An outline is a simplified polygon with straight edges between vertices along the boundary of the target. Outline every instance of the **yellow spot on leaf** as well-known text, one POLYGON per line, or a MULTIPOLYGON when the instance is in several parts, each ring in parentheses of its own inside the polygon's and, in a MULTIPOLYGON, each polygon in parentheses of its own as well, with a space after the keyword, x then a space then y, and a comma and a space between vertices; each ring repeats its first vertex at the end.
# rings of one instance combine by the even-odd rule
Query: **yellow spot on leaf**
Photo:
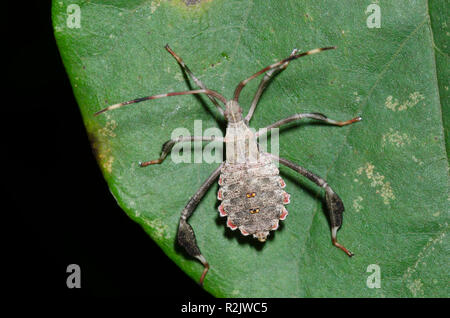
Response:
POLYGON ((363 208, 361 204, 360 204, 363 200, 364 199, 360 196, 359 196, 354 200, 353 201, 353 207, 356 211, 357 212, 358 212, 363 208))
POLYGON ((150 4, 150 10, 152 14, 155 12, 160 5, 161 3, 161 1, 152 1, 150 4))
POLYGON ((103 136, 106 137, 116 137, 116 135, 114 132, 114 131, 117 126, 117 122, 114 120, 110 120, 112 121, 107 121, 106 125, 103 127, 98 129, 98 133, 103 136))
POLYGON ((109 154, 109 152, 108 150, 108 154, 101 154, 100 153, 99 158, 101 161, 102 166, 108 173, 112 173, 112 166, 114 161, 114 157, 109 154))
POLYGON ((112 169, 114 158, 111 153, 111 149, 109 147, 108 138, 104 137, 116 137, 114 131, 117 126, 116 120, 110 120, 110 114, 105 114, 107 121, 105 126, 97 129, 97 133, 95 137, 95 141, 93 144, 98 160, 100 164, 108 173, 112 173, 112 169))
POLYGON ((147 219, 144 219, 145 224, 149 226, 152 232, 157 238, 162 239, 169 239, 171 238, 170 234, 168 230, 168 226, 165 224, 159 219, 155 219, 151 220, 147 219))
POLYGON ((392 110, 393 111, 403 111, 411 108, 418 104, 421 100, 424 100, 424 96, 418 92, 414 92, 409 95, 409 98, 401 103, 397 99, 392 96, 391 95, 387 97, 385 103, 385 107, 392 110))
POLYGON ((412 277, 416 272, 419 266, 426 264, 424 260, 426 257, 430 256, 435 249, 435 244, 442 244, 445 237, 448 224, 446 223, 442 225, 445 229, 438 233, 435 238, 430 237, 426 245, 422 249, 417 256, 417 260, 413 265, 409 266, 403 276, 403 279, 407 284, 408 289, 410 290, 414 297, 422 297, 424 294, 423 289, 423 283, 418 279, 413 279, 412 277))
POLYGON ((395 145, 397 147, 402 147, 406 144, 410 144, 410 139, 406 133, 400 133, 399 131, 395 131, 391 128, 390 128, 388 133, 384 134, 382 137, 382 144, 384 147, 387 143, 395 145))
POLYGON ((390 201, 396 199, 390 183, 385 181, 385 176, 381 175, 379 172, 375 172, 375 166, 368 162, 364 167, 360 167, 356 172, 360 176, 364 171, 366 176, 370 182, 370 187, 376 188, 375 192, 381 196, 383 200, 383 203, 387 205, 390 204, 390 201))
POLYGON ((408 287, 412 293, 414 297, 422 297, 424 294, 422 287, 423 287, 423 284, 420 279, 416 279, 413 281, 409 282, 408 287))

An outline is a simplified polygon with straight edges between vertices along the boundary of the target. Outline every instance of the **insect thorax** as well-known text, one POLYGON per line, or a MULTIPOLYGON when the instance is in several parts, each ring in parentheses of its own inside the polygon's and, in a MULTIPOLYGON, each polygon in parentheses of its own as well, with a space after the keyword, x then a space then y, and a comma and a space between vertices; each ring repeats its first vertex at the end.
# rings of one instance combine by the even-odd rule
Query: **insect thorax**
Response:
POLYGON ((229 122, 226 131, 225 139, 226 151, 226 162, 231 163, 243 164, 246 163, 254 163, 258 162, 260 156, 256 136, 242 120, 240 122, 234 123, 229 122))

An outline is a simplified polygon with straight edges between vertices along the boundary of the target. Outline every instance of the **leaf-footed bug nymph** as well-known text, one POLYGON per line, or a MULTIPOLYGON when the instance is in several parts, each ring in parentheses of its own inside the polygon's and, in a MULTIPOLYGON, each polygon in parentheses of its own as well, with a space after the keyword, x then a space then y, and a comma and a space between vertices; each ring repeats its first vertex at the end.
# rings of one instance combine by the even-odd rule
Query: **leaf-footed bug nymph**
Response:
MULTIPOLYGON (((158 159, 140 163, 141 167, 162 163, 176 143, 187 141, 220 141, 226 144, 226 159, 204 182, 190 199, 181 213, 177 235, 179 244, 184 247, 188 254, 198 259, 203 264, 204 269, 199 281, 201 285, 209 268, 208 263, 198 247, 193 229, 187 221, 209 188, 218 177, 219 189, 216 197, 222 202, 218 208, 220 216, 227 217, 227 226, 233 230, 239 229, 244 236, 250 235, 264 243, 270 231, 278 229, 279 220, 284 220, 289 212, 284 206, 290 202, 290 195, 284 190, 285 184, 275 163, 280 163, 296 171, 324 189, 326 202, 330 218, 332 244, 344 251, 349 256, 354 255, 337 241, 337 231, 342 225, 344 206, 341 199, 323 178, 288 160, 260 150, 257 139, 261 132, 253 133, 249 127, 249 123, 264 90, 272 77, 287 68, 290 61, 305 56, 337 48, 335 47, 324 47, 300 53, 295 49, 289 57, 262 69, 238 84, 230 101, 217 92, 209 89, 194 75, 184 62, 167 44, 164 48, 174 57, 184 70, 201 89, 162 94, 144 97, 112 105, 95 113, 95 115, 127 105, 153 99, 180 95, 197 94, 206 94, 227 122, 227 128, 225 138, 200 136, 181 137, 167 141, 163 146, 161 155, 158 159), (241 91, 248 82, 264 73, 251 104, 248 114, 244 118, 238 101, 241 91)), ((360 121, 361 116, 345 121, 338 121, 331 119, 320 113, 298 113, 273 123, 260 131, 265 131, 295 121, 308 118, 339 126, 344 126, 360 121)))

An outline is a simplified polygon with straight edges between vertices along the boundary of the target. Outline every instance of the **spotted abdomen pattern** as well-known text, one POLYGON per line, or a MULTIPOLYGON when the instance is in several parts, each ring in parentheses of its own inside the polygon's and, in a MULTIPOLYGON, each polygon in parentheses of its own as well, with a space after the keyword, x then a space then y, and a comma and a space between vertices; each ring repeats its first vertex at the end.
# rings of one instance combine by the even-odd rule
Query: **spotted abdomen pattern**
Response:
POLYGON ((220 187, 218 193, 218 199, 222 201, 218 209, 221 216, 227 218, 227 226, 233 230, 239 229, 243 235, 252 235, 260 241, 265 241, 271 230, 276 230, 279 224, 279 220, 284 220, 288 213, 284 205, 289 204, 289 194, 283 190, 285 184, 283 180, 279 175, 279 170, 270 158, 261 154, 256 162, 238 163, 225 163, 221 171, 219 182, 220 187))

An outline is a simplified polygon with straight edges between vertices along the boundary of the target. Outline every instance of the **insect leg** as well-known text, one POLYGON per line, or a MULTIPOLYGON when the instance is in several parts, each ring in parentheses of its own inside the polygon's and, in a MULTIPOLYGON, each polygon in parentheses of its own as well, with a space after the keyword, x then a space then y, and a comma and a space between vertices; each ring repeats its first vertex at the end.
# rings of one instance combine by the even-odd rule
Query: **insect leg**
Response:
POLYGON ((188 136, 184 137, 182 136, 175 139, 168 140, 168 141, 163 144, 161 155, 158 159, 144 162, 139 162, 139 166, 143 167, 154 164, 161 164, 170 152, 176 143, 190 141, 219 141, 223 142, 223 138, 222 137, 210 136, 188 136))
POLYGON ((204 270, 199 281, 200 285, 203 285, 204 278, 209 269, 209 265, 205 258, 201 253, 196 241, 195 235, 193 230, 191 226, 187 221, 188 219, 193 213, 200 201, 206 193, 210 186, 212 185, 219 175, 222 167, 224 163, 222 163, 206 180, 197 191, 191 198, 181 213, 177 236, 179 244, 184 247, 188 254, 198 259, 204 266, 204 270))
POLYGON ((276 68, 292 60, 305 56, 317 53, 328 50, 335 49, 337 48, 334 46, 332 47, 317 48, 306 52, 296 54, 268 66, 262 69, 248 78, 240 82, 237 86, 235 90, 233 100, 237 102, 239 98, 240 93, 246 84, 251 80, 268 71, 276 68))
MULTIPOLYGON (((271 79, 271 78, 287 68, 289 62, 286 62, 278 67, 267 71, 260 83, 258 87, 257 91, 252 101, 250 109, 248 113, 245 118, 245 122, 248 124, 252 117, 261 96, 267 85, 271 79)), ((291 54, 290 56, 291 56, 295 55, 298 51, 297 49, 294 49, 291 54)))
POLYGON ((330 221, 331 225, 331 231, 332 241, 333 245, 339 248, 345 252, 350 257, 355 255, 342 245, 337 242, 337 230, 341 227, 343 218, 344 206, 342 201, 338 195, 334 191, 327 183, 324 179, 302 167, 286 159, 267 153, 271 158, 290 168, 306 177, 313 182, 319 186, 325 189, 326 195, 326 201, 329 212, 330 221))
POLYGON ((198 90, 194 90, 178 92, 174 92, 143 97, 112 105, 109 106, 93 114, 97 116, 105 112, 122 107, 128 105, 138 103, 149 100, 157 99, 162 98, 174 96, 184 95, 201 94, 205 94, 210 95, 215 97, 221 101, 225 104, 228 101, 223 96, 216 92, 208 89, 202 89, 198 90))
MULTIPOLYGON (((205 85, 195 76, 181 58, 170 48, 168 44, 166 44, 165 48, 177 61, 183 68, 185 71, 193 80, 199 87, 203 89, 207 89, 205 85)), ((209 95, 207 95, 208 97, 211 101, 217 108, 222 115, 223 117, 224 113, 224 109, 222 107, 213 96, 209 95)))
POLYGON ((259 130, 256 134, 256 136, 259 136, 265 132, 273 128, 276 128, 293 121, 300 120, 304 118, 310 118, 325 122, 332 125, 343 126, 351 124, 363 120, 360 116, 354 118, 346 121, 338 121, 331 119, 320 113, 302 113, 300 114, 295 114, 289 117, 280 120, 264 128, 259 130))

